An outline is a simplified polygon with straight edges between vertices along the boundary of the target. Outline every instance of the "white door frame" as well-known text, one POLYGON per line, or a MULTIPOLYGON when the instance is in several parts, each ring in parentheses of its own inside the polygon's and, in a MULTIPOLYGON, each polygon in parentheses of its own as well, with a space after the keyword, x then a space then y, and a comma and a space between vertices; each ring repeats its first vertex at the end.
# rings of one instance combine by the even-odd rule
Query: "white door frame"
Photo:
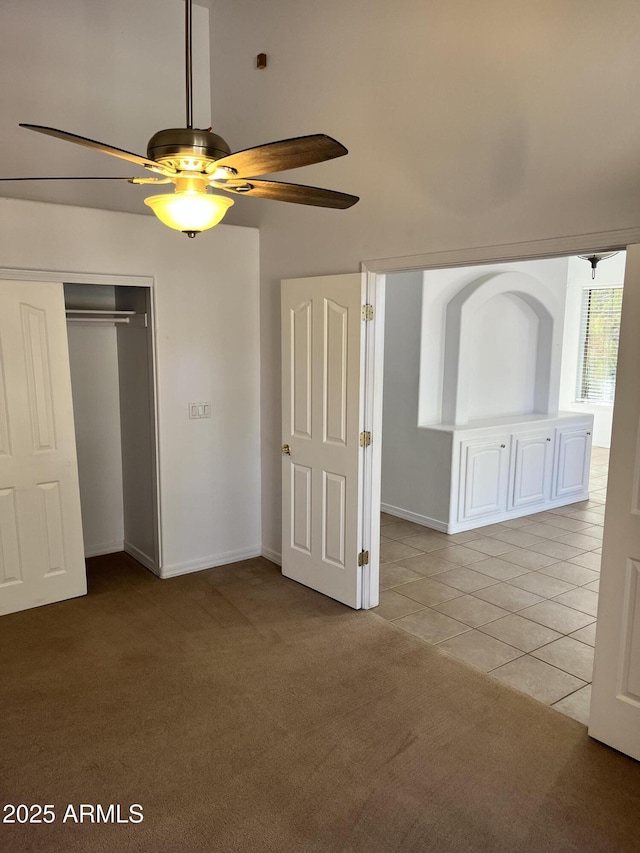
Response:
POLYGON ((640 243, 640 227, 626 229, 598 232, 525 242, 451 250, 411 256, 362 261, 361 270, 367 281, 367 303, 374 306, 374 321, 366 324, 364 394, 364 429, 372 432, 371 453, 365 454, 364 471, 363 543, 368 543, 370 558, 369 565, 363 567, 362 588, 362 607, 366 609, 377 606, 379 599, 379 557, 382 429, 382 393, 384 360, 384 315, 386 274, 409 271, 423 271, 475 265, 543 259, 592 253, 596 251, 611 251, 624 250, 628 245, 640 243))
POLYGON ((152 322, 152 372, 151 381, 153 393, 152 427, 155 438, 153 452, 153 472, 156 484, 155 494, 154 531, 158 564, 157 571, 159 577, 163 564, 161 527, 161 479, 158 401, 157 352, 155 282, 154 276, 137 276, 117 274, 100 274, 75 271, 70 271, 12 268, 0 267, 0 279, 9 279, 17 281, 54 282, 125 287, 143 287, 149 289, 150 299, 150 310, 152 322))

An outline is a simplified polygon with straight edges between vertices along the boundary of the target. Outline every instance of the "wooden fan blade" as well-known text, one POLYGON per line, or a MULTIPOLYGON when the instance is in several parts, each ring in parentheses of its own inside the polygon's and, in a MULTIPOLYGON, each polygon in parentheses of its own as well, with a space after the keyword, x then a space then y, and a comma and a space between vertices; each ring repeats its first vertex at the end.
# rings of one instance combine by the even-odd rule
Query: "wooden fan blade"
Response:
POLYGON ((314 134, 270 143, 234 153, 216 161, 216 167, 226 166, 234 169, 239 177, 252 177, 297 168, 322 162, 342 156, 348 153, 347 149, 334 139, 323 134, 314 134))
POLYGON ((44 177, 24 177, 0 178, 0 181, 4 182, 17 181, 66 181, 73 180, 96 181, 107 181, 111 180, 118 181, 131 181, 135 180, 134 178, 120 177, 106 177, 84 176, 70 176, 48 177, 44 177))
POLYGON ((161 164, 149 159, 116 147, 110 146, 100 142, 58 129, 36 125, 22 123, 18 126, 47 135, 77 144, 134 163, 148 169, 165 174, 172 174, 173 170, 168 170, 161 164))
POLYGON ((337 209, 347 209, 359 201, 359 197, 335 191, 302 185, 253 179, 242 183, 234 181, 216 183, 218 187, 232 193, 300 204, 337 209))

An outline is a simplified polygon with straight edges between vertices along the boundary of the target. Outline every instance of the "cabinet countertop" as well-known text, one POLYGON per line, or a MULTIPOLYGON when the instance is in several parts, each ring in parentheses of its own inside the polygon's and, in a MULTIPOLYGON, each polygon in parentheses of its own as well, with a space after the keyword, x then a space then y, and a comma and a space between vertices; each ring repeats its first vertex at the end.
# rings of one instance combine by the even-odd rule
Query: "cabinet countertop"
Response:
POLYGON ((513 427, 522 428, 550 425, 556 425, 560 421, 569 425, 573 423, 592 423, 593 415, 587 412, 583 414, 574 412, 559 412, 555 415, 547 414, 536 414, 514 415, 471 421, 464 424, 432 424, 421 426, 421 429, 445 432, 472 432, 483 429, 498 428, 509 428, 513 427))

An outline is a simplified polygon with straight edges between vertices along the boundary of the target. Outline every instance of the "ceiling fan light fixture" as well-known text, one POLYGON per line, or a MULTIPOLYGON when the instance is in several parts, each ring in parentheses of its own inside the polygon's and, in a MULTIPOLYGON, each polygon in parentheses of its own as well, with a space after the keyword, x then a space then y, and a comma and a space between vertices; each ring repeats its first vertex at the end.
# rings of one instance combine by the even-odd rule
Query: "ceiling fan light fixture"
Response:
POLYGON ((592 270, 592 279, 595 279, 596 275, 596 268, 599 262, 615 256, 619 252, 615 251, 613 252, 606 252, 594 253, 590 255, 579 255, 578 257, 589 262, 592 270))
POLYGON ((178 187, 174 193, 167 193, 148 197, 144 200, 161 222, 171 228, 186 233, 191 236, 211 228, 220 223, 228 210, 234 204, 233 200, 227 197, 192 188, 182 189, 178 187))
MULTIPOLYGON (((233 194, 247 194, 260 198, 324 208, 347 209, 359 201, 357 196, 315 187, 269 180, 259 180, 262 176, 325 162, 348 154, 346 147, 326 134, 314 134, 282 140, 232 152, 226 141, 210 129, 193 128, 192 66, 192 0, 184 0, 185 20, 186 128, 166 128, 155 133, 148 142, 147 157, 67 131, 41 125, 20 123, 21 127, 121 159, 148 170, 159 176, 154 178, 87 176, 91 181, 125 180, 134 185, 174 183, 175 193, 148 197, 145 201, 162 223, 191 237, 218 224, 234 201, 224 196, 207 193, 209 187, 233 194)), ((0 177, 0 181, 81 180, 75 177, 0 177)))

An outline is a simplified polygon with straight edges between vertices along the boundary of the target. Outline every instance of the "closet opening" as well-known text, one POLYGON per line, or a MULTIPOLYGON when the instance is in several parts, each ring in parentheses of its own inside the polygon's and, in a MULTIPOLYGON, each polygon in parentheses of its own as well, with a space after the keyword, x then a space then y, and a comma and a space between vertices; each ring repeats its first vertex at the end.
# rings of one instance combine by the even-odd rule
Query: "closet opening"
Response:
POLYGON ((85 555, 89 557, 124 551, 157 575, 160 570, 154 377, 152 292, 150 287, 94 284, 65 283, 64 288, 85 555))

